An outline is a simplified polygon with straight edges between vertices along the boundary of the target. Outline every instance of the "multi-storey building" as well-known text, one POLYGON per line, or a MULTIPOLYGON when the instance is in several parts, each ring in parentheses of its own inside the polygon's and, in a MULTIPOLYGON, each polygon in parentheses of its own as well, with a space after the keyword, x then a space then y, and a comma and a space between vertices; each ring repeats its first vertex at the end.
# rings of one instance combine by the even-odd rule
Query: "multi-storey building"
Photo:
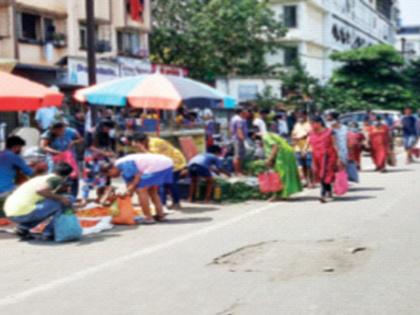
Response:
POLYGON ((411 25, 409 26, 403 26, 399 29, 398 34, 398 40, 396 44, 396 49, 401 50, 405 58, 408 60, 420 58, 420 25, 411 25))
MULTIPOLYGON (((85 0, 0 0, 0 58, 16 61, 14 72, 38 81, 48 84, 81 86, 87 84, 87 75, 86 54, 87 42, 85 0)), ((147 62, 148 52, 148 38, 151 27, 150 0, 94 0, 96 37, 97 71, 98 82, 120 76, 121 71, 125 74, 147 71, 150 66, 147 62)))
MULTIPOLYGON (((322 82, 328 81, 336 65, 329 58, 332 52, 346 50, 381 43, 393 45, 396 41, 398 9, 398 4, 396 0, 271 0, 271 7, 275 14, 288 29, 287 35, 281 39, 284 47, 275 54, 267 56, 267 63, 271 65, 291 66, 297 59, 306 66, 307 71, 322 82)), ((231 78, 219 80, 219 87, 243 100, 257 94, 265 85, 259 78, 231 78), (247 91, 243 95, 241 91, 247 91)), ((281 83, 271 85, 277 88, 281 83)), ((275 94, 280 95, 278 89, 275 94)))

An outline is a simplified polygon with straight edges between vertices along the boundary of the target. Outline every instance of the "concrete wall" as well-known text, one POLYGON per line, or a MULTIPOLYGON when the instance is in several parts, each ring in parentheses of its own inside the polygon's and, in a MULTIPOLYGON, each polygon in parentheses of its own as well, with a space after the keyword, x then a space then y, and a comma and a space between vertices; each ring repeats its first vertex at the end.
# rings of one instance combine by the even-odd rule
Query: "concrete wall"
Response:
POLYGON ((258 93, 263 93, 265 87, 271 87, 273 93, 277 98, 281 98, 281 84, 280 80, 273 79, 255 78, 221 78, 216 80, 216 89, 217 89, 235 98, 239 101, 253 100, 251 99, 246 99, 242 97, 245 94, 246 90, 251 91, 255 88, 258 93))
POLYGON ((319 43, 317 44, 323 45, 324 39, 324 15, 323 11, 319 10, 318 7, 308 5, 305 6, 306 12, 306 19, 305 28, 302 30, 305 35, 305 39, 309 41, 319 43))
POLYGON ((20 63, 29 64, 33 64, 47 66, 55 65, 59 60, 67 55, 67 50, 64 48, 54 48, 52 51, 51 60, 47 60, 46 45, 35 45, 23 43, 19 43, 19 59, 20 63))
POLYGON ((12 11, 11 7, 0 7, 0 39, 1 37, 0 44, 0 57, 10 59, 14 59, 14 41, 13 30, 12 11))
POLYGON ((325 72, 325 63, 327 58, 326 54, 325 49, 317 45, 310 43, 304 43, 300 46, 301 48, 301 61, 302 63, 310 73, 313 76, 320 80, 324 80, 326 75, 325 72))
POLYGON ((63 14, 65 14, 67 9, 66 2, 67 4, 67 0, 17 0, 17 5, 20 6, 32 7, 36 8, 40 10, 51 11, 63 14))

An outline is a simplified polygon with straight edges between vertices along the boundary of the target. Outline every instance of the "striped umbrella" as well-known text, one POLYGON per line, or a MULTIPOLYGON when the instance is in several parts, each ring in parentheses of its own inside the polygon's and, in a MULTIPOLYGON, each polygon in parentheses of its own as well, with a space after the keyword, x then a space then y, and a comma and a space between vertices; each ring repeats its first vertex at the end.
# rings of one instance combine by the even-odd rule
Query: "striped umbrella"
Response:
POLYGON ((90 87, 78 90, 75 94, 75 99, 81 102, 86 102, 92 105, 113 106, 129 106, 137 108, 170 110, 174 110, 184 103, 188 106, 195 107, 201 107, 220 108, 236 106, 236 101, 232 98, 205 84, 186 78, 170 75, 153 74, 131 77, 127 77, 107 82, 90 87))

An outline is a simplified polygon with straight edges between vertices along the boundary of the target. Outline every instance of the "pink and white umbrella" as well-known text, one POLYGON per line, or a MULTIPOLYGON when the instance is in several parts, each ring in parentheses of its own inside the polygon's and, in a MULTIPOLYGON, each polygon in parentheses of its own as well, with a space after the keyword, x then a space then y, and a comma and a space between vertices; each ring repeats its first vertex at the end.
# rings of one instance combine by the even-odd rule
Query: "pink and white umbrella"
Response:
POLYGON ((130 106, 136 108, 168 110, 175 110, 183 103, 192 107, 205 107, 215 108, 234 107, 236 104, 236 100, 203 83, 186 78, 171 75, 154 74, 123 78, 107 82, 90 87, 78 90, 75 94, 75 99, 81 102, 86 102, 91 105, 114 106, 130 106))

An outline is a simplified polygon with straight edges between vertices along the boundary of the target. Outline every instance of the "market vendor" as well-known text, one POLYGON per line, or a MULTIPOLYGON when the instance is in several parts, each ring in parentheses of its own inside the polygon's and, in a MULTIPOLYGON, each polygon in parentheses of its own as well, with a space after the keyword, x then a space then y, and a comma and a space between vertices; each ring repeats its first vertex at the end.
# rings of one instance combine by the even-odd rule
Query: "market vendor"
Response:
POLYGON ((17 136, 10 136, 6 141, 6 149, 0 153, 0 217, 2 217, 2 208, 3 203, 6 198, 16 187, 16 181, 17 175, 22 174, 25 176, 33 176, 35 172, 42 171, 43 165, 39 164, 33 170, 20 155, 22 150, 26 143, 23 139, 17 136))
POLYGON ((138 152, 144 153, 148 152, 163 155, 169 158, 173 161, 174 168, 173 173, 173 183, 160 187, 160 193, 162 204, 166 206, 166 200, 167 190, 170 190, 173 204, 169 208, 178 209, 181 207, 178 182, 181 177, 186 174, 187 163, 183 153, 167 141, 157 137, 149 137, 143 133, 137 133, 133 135, 132 146, 135 147, 138 152))
POLYGON ((206 182, 206 187, 205 202, 210 202, 212 194, 214 183, 212 172, 217 174, 222 173, 230 177, 230 173, 223 169, 222 165, 223 163, 220 157, 222 151, 219 146, 212 146, 208 148, 207 153, 197 155, 191 159, 188 165, 189 174, 191 178, 191 183, 189 193, 189 201, 193 202, 199 187, 199 179, 204 178, 206 182))
POLYGON ((165 220, 165 215, 159 194, 159 187, 163 185, 172 183, 173 177, 173 163, 171 159, 163 155, 148 153, 131 154, 119 159, 113 164, 106 165, 101 169, 106 175, 112 178, 122 177, 126 183, 127 187, 127 193, 130 195, 136 193, 145 218, 144 223, 151 224, 165 220), (149 203, 150 199, 154 206, 156 211, 156 215, 154 218, 149 203))
POLYGON ((66 178, 71 174, 72 170, 71 166, 65 163, 58 163, 51 174, 38 176, 31 179, 20 186, 7 198, 4 208, 6 214, 9 219, 18 224, 17 229, 17 234, 24 239, 31 239, 30 230, 42 222, 51 217, 53 218, 45 228, 43 234, 43 239, 50 239, 54 237, 54 226, 55 220, 61 213, 72 205, 72 200, 64 195, 58 193, 61 191, 65 193, 66 178))
MULTIPOLYGON (((43 151, 47 153, 47 161, 49 168, 50 173, 54 167, 54 157, 58 156, 59 154, 67 151, 71 152, 71 155, 74 160, 75 164, 77 164, 74 149, 74 145, 75 145, 84 141, 83 139, 75 129, 66 126, 64 122, 60 121, 53 123, 49 130, 47 130, 43 135, 42 133, 40 145, 43 151)), ((77 198, 78 192, 78 186, 79 182, 78 178, 72 178, 72 195, 77 198)))

